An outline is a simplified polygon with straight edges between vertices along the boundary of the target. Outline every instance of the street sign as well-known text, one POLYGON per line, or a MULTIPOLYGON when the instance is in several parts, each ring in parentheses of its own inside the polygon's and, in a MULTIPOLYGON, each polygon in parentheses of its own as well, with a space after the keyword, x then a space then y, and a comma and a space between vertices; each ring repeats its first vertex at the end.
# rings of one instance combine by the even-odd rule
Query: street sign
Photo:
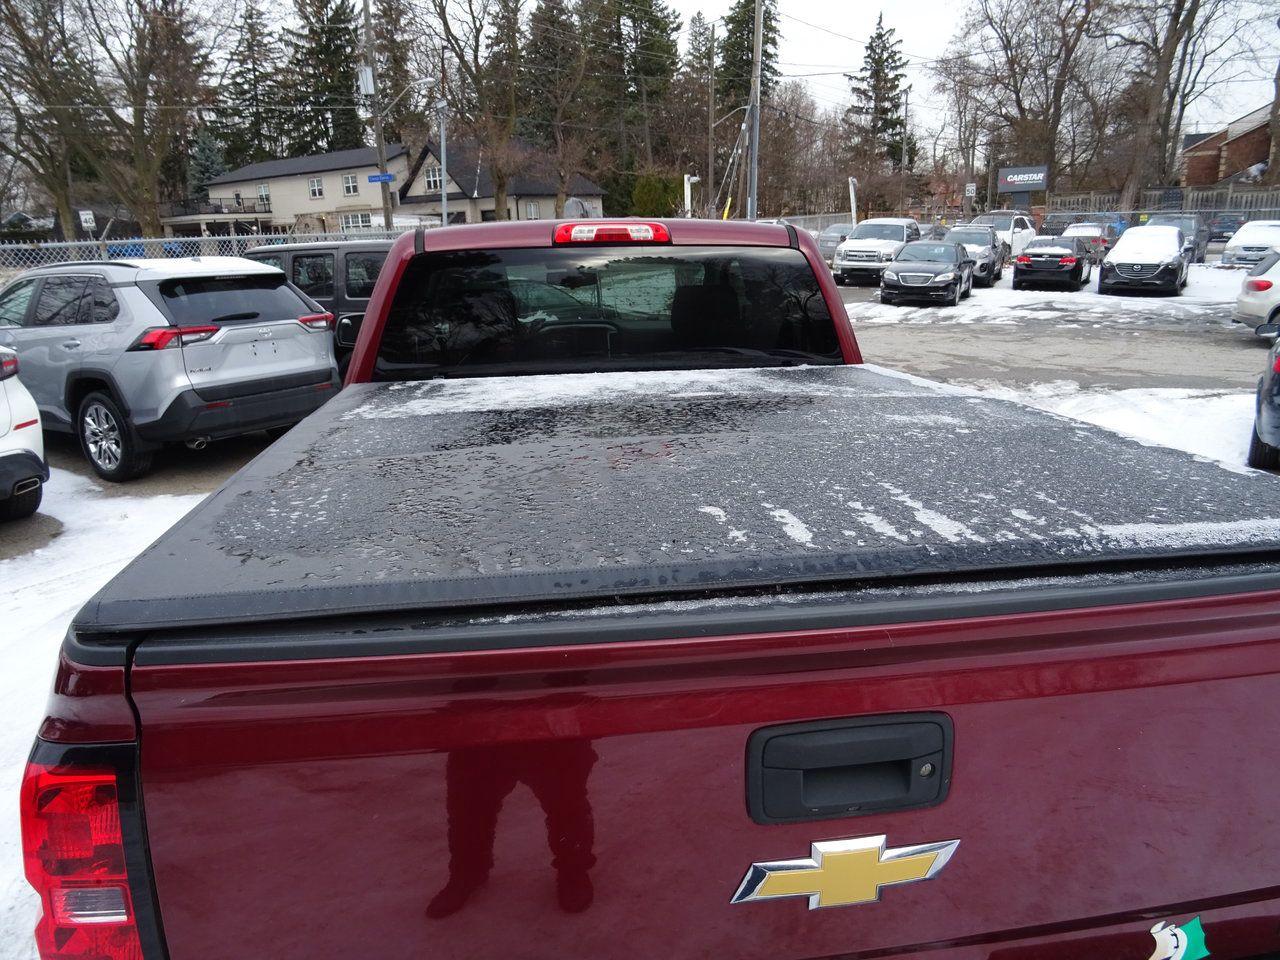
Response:
POLYGON ((965 192, 964 194, 966 198, 976 198, 977 194, 977 184, 974 182, 970 182, 965 184, 965 192))
POLYGON ((368 175, 368 183, 392 183, 395 179, 395 175, 391 173, 379 173, 368 175))
POLYGON ((78 213, 80 224, 83 229, 91 232, 96 230, 96 218, 93 210, 79 210, 78 213))

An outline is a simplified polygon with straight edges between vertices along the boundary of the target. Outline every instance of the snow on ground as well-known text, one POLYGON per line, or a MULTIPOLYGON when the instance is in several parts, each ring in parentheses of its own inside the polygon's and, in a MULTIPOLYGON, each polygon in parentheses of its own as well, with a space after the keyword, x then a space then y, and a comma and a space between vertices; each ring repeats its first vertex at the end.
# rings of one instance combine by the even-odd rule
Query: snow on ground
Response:
POLYGON ((1243 270, 1208 264, 1193 264, 1187 287, 1179 298, 1159 295, 1103 295, 1097 292, 1097 268, 1086 288, 1079 290, 1046 289, 1014 291, 1011 286, 1012 270, 1007 268, 1001 281, 990 289, 975 286, 972 296, 957 307, 883 305, 876 300, 846 304, 849 315, 857 324, 983 324, 1016 325, 1035 320, 1055 320, 1059 326, 1089 327, 1124 323, 1216 322, 1229 325, 1231 310, 1246 274, 1243 270))
POLYGON ((50 691, 59 646, 70 620, 82 604, 145 547, 203 498, 199 496, 130 497, 105 494, 95 482, 55 469, 45 492, 41 512, 61 522, 62 530, 47 546, 27 555, 0 562, 0 663, 0 703, 5 704, 0 730, 0 960, 25 960, 36 957, 31 933, 38 905, 23 877, 17 801, 21 775, 50 691))

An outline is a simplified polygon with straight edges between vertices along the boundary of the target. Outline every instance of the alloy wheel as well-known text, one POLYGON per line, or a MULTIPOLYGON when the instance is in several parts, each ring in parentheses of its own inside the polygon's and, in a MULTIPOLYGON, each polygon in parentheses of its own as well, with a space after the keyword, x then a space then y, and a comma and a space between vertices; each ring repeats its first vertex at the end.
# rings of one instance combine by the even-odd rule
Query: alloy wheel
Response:
POLYGON ((123 453, 123 445, 120 427, 112 412, 100 403, 93 403, 85 408, 82 424, 82 430, 86 448, 91 458, 98 467, 107 471, 115 470, 120 464, 123 453))

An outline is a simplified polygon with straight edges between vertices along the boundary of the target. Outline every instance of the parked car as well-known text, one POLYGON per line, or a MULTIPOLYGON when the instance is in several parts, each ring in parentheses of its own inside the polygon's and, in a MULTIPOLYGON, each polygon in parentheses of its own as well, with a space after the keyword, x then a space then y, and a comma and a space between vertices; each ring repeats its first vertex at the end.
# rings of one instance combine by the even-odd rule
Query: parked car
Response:
POLYGON ((903 246, 882 272, 880 299, 882 303, 892 304, 907 300, 924 300, 943 303, 955 306, 972 293, 975 261, 961 243, 934 241, 914 241, 903 246))
POLYGON ((744 223, 606 221, 567 225, 583 242, 536 222, 453 227, 445 250, 403 237, 389 255, 387 292, 363 323, 346 390, 198 504, 88 602, 66 632, 48 707, 18 791, 25 874, 41 907, 36 938, 45 957, 146 960, 379 960, 385 958, 911 957, 1100 960, 1151 956, 1153 927, 1180 954, 1228 960, 1276 952, 1275 740, 1278 726, 1277 480, 1130 440, 1102 427, 862 365, 853 329, 812 237, 744 223), (610 333, 494 325, 511 277, 541 279, 588 303, 608 303, 616 280, 631 309, 610 333), (436 293, 471 309, 441 318, 436 293))
POLYGON ((334 353, 341 375, 345 373, 358 331, 379 273, 393 240, 343 240, 287 244, 275 244, 252 249, 246 253, 247 258, 281 269, 294 285, 336 318, 334 329, 334 353))
POLYGON ((1037 236, 1059 236, 1071 225, 1087 219, 1087 215, 1077 212, 1054 212, 1047 214, 1037 230, 1037 236))
POLYGON ((104 480, 125 481, 148 471, 157 448, 169 441, 200 448, 212 440, 260 430, 287 428, 321 405, 339 385, 332 352, 331 315, 289 283, 278 268, 240 258, 202 257, 58 264, 27 271, 0 291, 0 345, 15 350, 21 361, 24 381, 39 406, 45 429, 77 434, 87 462, 104 480))
POLYGON ((1250 269, 1242 284, 1232 314, 1234 320, 1255 329, 1260 335, 1272 336, 1279 332, 1275 325, 1280 324, 1280 250, 1273 250, 1250 269))
POLYGON ((1236 231, 1227 242, 1220 259, 1223 265, 1250 266, 1257 263, 1274 250, 1280 247, 1280 220, 1253 220, 1247 222, 1236 231))
POLYGON ((817 238, 819 250, 825 260, 829 265, 833 264, 837 247, 855 230, 857 224, 849 223, 842 223, 828 226, 821 231, 817 238))
POLYGON ((968 254, 975 262, 973 273, 974 282, 983 287, 989 287, 1002 278, 1005 260, 1003 245, 993 228, 986 226, 958 226, 949 230, 943 238, 947 242, 960 244, 964 246, 968 254))
POLYGON ((1205 218, 1198 214, 1155 214, 1148 219, 1147 225, 1164 225, 1177 227, 1182 231, 1188 260, 1194 263, 1205 263, 1210 236, 1210 228, 1205 218))
POLYGON ((0 347, 0 521, 21 519, 33 515, 40 506, 44 483, 49 479, 49 470, 45 460, 40 416, 36 403, 19 378, 20 360, 15 352, 0 347))
POLYGON ((1247 218, 1244 214, 1224 213, 1213 216, 1209 221, 1210 241, 1228 240, 1247 222, 1247 218))
POLYGON ((1014 290, 1040 286, 1058 286, 1078 289, 1088 284, 1092 277, 1092 258, 1086 238, 1063 235, 1059 237, 1038 237, 1029 243, 1021 255, 1015 258, 1012 285, 1014 290))
POLYGON ((946 224, 938 223, 921 225, 920 230, 921 232, 920 239, 925 240, 933 240, 938 241, 943 240, 950 228, 946 224))
POLYGON ((1102 262, 1099 281, 1099 293, 1113 293, 1119 291, 1155 291, 1178 295, 1188 282, 1189 261, 1182 232, 1177 227, 1164 225, 1144 225, 1128 228, 1102 262))
POLYGON ((916 221, 908 218, 872 218, 859 223, 847 239, 838 245, 833 266, 837 284, 861 280, 878 280, 885 263, 889 262, 904 244, 920 238, 920 228, 916 221))
POLYGON ((1102 223, 1080 222, 1065 229, 1062 236, 1071 237, 1077 237, 1084 240, 1089 257, 1094 264, 1099 263, 1114 246, 1119 236, 1112 223, 1102 223))
POLYGON ((972 218, 971 225, 976 226, 984 225, 993 227, 1004 244, 1006 258, 1020 254, 1026 246, 1036 234, 1030 215, 1024 211, 1010 210, 996 210, 972 218))

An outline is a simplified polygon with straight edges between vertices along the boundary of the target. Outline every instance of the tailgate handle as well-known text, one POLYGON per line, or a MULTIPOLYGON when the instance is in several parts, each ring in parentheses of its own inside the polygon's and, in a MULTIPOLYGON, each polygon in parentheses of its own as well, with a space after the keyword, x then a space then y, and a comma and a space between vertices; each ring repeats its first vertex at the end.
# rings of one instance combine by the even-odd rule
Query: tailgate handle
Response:
POLYGON ((777 823, 849 817, 934 806, 944 801, 950 784, 953 730, 950 718, 943 713, 885 715, 774 726, 755 731, 748 740, 748 806, 751 817, 758 823, 777 823))

